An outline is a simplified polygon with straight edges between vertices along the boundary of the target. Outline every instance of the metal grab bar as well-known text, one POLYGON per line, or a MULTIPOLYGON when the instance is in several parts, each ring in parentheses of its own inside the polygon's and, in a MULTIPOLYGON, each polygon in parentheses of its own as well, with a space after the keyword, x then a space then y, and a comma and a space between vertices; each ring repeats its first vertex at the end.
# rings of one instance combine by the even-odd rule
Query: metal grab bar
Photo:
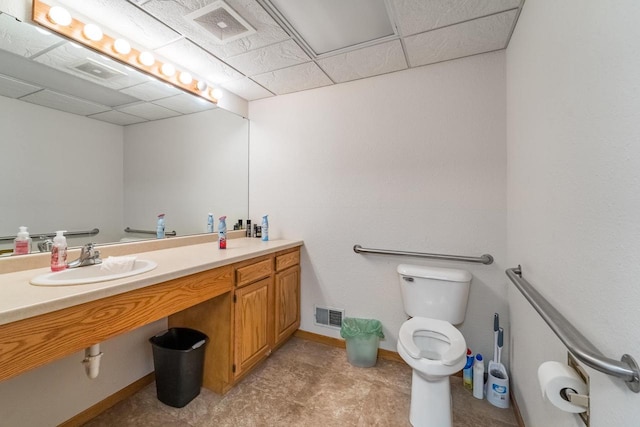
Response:
POLYGON ((402 251, 368 248, 364 248, 360 245, 356 244, 353 248, 354 252, 359 253, 366 253, 401 256, 410 256, 444 260, 479 263, 488 265, 493 263, 494 259, 490 254, 485 254, 479 257, 438 254, 402 251))
POLYGON ((640 369, 632 356, 624 354, 620 361, 612 359, 606 357, 592 344, 527 281, 522 276, 522 270, 520 266, 506 270, 506 274, 518 289, 540 315, 567 348, 571 354, 588 366, 603 373, 624 379, 629 389, 636 393, 640 393, 640 369))
MULTIPOLYGON (((93 228, 95 229, 84 231, 70 231, 64 232, 64 236, 68 237, 72 237, 93 236, 98 234, 100 230, 97 228, 93 228)), ((38 239, 52 238, 56 236, 56 232, 52 232, 48 233, 40 233, 30 234, 30 236, 33 240, 38 239)), ((0 241, 11 241, 13 240, 18 236, 0 236, 0 241)))
MULTIPOLYGON (((142 230, 132 229, 129 227, 127 227, 123 230, 127 233, 149 234, 156 235, 157 233, 156 231, 146 230, 142 230)), ((177 235, 176 231, 165 231, 165 236, 170 236, 174 237, 177 235)))

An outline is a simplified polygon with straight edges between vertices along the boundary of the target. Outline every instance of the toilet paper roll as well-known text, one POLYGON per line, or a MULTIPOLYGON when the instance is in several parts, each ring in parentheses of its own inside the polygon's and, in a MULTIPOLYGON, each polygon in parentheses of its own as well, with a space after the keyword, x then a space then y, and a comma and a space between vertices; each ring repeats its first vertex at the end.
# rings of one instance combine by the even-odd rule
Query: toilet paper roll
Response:
POLYGON ((542 393, 553 405, 566 412, 575 413, 581 413, 587 410, 583 407, 572 403, 562 397, 562 390, 566 388, 575 390, 577 394, 588 394, 587 386, 574 370, 568 366, 559 362, 553 361, 547 361, 540 365, 538 369, 538 378, 542 393))

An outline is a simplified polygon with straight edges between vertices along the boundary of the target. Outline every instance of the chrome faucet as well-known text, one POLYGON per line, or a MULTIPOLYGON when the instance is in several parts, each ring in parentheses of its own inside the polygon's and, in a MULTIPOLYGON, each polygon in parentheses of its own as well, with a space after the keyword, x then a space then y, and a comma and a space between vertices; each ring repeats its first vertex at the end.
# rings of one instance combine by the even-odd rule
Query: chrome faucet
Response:
POLYGON ((89 243, 84 245, 81 249, 80 257, 76 260, 68 263, 68 268, 73 268, 80 267, 97 264, 99 264, 103 261, 100 258, 100 252, 96 250, 94 243, 89 243))

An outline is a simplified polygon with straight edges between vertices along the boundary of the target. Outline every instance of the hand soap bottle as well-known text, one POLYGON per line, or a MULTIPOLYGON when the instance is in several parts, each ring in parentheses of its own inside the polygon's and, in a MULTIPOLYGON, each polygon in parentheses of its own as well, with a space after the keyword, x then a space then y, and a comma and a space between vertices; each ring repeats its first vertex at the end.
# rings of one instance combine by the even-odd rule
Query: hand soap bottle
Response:
POLYGON ((262 218, 261 231, 261 240, 263 241, 267 241, 269 240, 268 229, 268 215, 264 215, 262 218))
POLYGON ((160 214, 158 215, 157 224, 157 238, 162 240, 165 236, 165 220, 164 218, 165 214, 160 214))
POLYGON ((32 240, 30 237, 26 226, 20 226, 17 236, 14 240, 14 248, 13 255, 20 255, 29 254, 30 252, 32 240))
POLYGON ((57 231, 53 241, 53 245, 51 253, 51 270, 55 272, 63 270, 68 267, 66 262, 67 256, 67 243, 66 238, 64 235, 64 231, 57 231))
POLYGON ((226 216, 223 216, 219 218, 218 232, 219 242, 219 249, 226 249, 226 234, 227 230, 226 225, 226 216))

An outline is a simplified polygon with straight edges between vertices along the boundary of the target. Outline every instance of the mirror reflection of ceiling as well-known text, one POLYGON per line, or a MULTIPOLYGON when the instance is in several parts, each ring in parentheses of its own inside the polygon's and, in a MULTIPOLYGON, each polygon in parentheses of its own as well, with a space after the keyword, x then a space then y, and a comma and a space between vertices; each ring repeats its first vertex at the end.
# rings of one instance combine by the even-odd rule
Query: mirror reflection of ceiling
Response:
MULTIPOLYGON (((250 101, 360 79, 506 48, 524 0, 349 0, 46 0, 53 5, 60 5, 89 21, 99 23, 107 33, 121 36, 209 82, 250 101)), ((48 44, 46 38, 38 37, 38 48, 14 52, 31 61, 47 64, 95 81, 95 77, 83 75, 97 62, 108 68, 98 71, 103 75, 113 71, 115 75, 107 86, 117 90, 122 99, 114 99, 108 111, 93 111, 93 117, 122 113, 145 119, 175 110, 175 103, 186 109, 197 109, 182 92, 155 81, 144 81, 143 77, 121 76, 118 72, 128 74, 125 67, 105 60, 98 55, 77 55, 70 43, 48 44), (138 106, 141 98, 157 108, 143 114, 138 106)), ((26 97, 53 98, 45 90, 26 97)), ((11 39, 8 43, 20 47, 20 40, 11 39)), ((8 49, 5 42, 0 48, 8 49)), ((29 87, 16 90, 29 91, 29 87)))

